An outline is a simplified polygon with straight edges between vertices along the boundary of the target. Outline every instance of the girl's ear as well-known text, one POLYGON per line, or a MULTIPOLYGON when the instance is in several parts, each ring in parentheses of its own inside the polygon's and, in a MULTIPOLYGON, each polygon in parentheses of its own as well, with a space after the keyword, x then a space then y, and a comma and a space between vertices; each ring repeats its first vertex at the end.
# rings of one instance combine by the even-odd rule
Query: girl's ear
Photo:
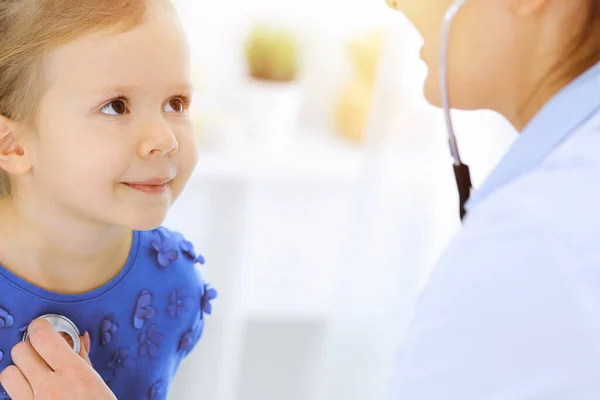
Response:
POLYGON ((17 134, 17 124, 5 117, 0 115, 0 168, 12 175, 18 176, 25 174, 31 170, 31 164, 28 159, 26 150, 20 138, 17 134))

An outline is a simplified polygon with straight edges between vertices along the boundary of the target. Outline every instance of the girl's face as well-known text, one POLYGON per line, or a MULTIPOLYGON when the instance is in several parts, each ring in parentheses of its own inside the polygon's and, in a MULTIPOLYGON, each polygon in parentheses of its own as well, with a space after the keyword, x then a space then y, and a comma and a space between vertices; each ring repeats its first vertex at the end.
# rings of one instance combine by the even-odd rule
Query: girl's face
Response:
POLYGON ((171 14, 157 7, 140 26, 124 33, 104 32, 93 33, 57 48, 48 58, 44 72, 48 89, 41 100, 35 133, 26 146, 33 172, 23 179, 23 192, 31 193, 45 202, 54 202, 58 209, 97 223, 116 225, 142 230, 154 228, 162 223, 169 208, 181 193, 197 163, 197 140, 187 112, 191 95, 189 52, 181 28, 171 14))
MULTIPOLYGON (((518 59, 518 46, 514 46, 518 33, 510 6, 511 0, 468 0, 456 16, 452 25, 449 43, 449 80, 451 105, 455 108, 464 109, 473 109, 496 108, 496 95, 502 92, 508 79, 512 79, 511 68, 518 66, 512 63, 518 59)), ((441 28, 444 16, 454 0, 386 0, 390 6, 401 11, 420 33, 424 41, 421 57, 428 67, 428 74, 424 86, 424 93, 427 100, 435 106, 441 106, 439 67, 440 58, 441 28)))

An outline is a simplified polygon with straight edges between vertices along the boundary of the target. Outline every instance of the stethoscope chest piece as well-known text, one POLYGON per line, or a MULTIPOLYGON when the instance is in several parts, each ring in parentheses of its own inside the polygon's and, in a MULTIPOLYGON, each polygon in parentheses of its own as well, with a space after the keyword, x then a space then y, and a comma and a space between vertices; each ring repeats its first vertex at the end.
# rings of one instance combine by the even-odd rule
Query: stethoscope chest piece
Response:
MULTIPOLYGON (((69 319, 63 316, 55 314, 47 314, 42 316, 39 318, 43 318, 50 322, 50 323, 56 331, 66 337, 65 338, 71 346, 75 353, 79 354, 81 346, 80 339, 80 333, 76 325, 69 319)), ((27 342, 29 339, 27 331, 25 331, 22 340, 27 342)))

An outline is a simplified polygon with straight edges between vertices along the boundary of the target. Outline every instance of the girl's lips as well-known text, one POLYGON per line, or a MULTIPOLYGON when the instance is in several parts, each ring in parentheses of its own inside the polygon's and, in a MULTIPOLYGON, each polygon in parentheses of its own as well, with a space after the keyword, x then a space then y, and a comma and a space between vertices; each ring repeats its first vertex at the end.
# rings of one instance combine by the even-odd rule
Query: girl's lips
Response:
POLYGON ((172 178, 157 178, 149 180, 140 182, 124 182, 125 185, 131 188, 145 193, 154 194, 159 194, 164 192, 169 189, 172 178))

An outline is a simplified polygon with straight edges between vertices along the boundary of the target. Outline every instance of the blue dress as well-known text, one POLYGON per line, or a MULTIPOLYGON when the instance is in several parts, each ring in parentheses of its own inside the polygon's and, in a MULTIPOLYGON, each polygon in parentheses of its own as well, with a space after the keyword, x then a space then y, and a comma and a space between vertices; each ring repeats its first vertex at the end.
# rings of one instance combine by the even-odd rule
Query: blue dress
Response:
MULTIPOLYGON (((162 228, 150 231, 135 231, 128 260, 120 273, 108 283, 90 292, 74 295, 53 293, 30 284, 0 266, 0 371, 12 364, 10 355, 12 347, 20 341, 30 321, 44 314, 62 314, 76 323, 82 335, 87 330, 91 338, 90 358, 94 367, 115 394, 118 399, 139 400, 145 399, 156 400, 166 399, 168 390, 181 361, 196 345, 203 332, 205 315, 211 313, 211 303, 217 292, 204 281, 197 265, 204 262, 203 257, 196 254, 192 245, 181 234, 162 228)), ((0 400, 10 399, 0 386, 0 400)))

